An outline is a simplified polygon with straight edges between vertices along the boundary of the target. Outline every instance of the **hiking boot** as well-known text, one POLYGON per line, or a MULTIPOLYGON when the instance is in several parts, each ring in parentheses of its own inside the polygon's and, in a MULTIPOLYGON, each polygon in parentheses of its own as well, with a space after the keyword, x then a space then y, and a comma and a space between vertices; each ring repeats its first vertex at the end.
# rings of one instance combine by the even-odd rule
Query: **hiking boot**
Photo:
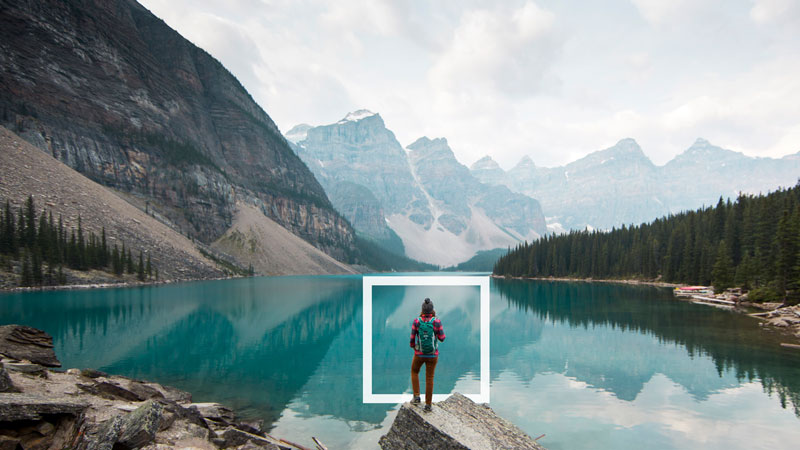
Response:
POLYGON ((430 404, 425 404, 424 409, 423 407, 424 412, 431 412, 432 410, 432 405, 430 404))
POLYGON ((420 396, 414 396, 411 401, 412 404, 420 404, 421 401, 420 396))

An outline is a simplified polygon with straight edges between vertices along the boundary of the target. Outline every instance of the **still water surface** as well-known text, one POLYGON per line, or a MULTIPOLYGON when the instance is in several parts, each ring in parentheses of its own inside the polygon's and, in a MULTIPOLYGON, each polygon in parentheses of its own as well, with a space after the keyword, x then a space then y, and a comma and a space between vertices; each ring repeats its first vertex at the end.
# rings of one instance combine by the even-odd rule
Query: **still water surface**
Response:
MULTIPOLYGON (((761 331, 755 319, 710 307, 675 301, 667 289, 606 284, 492 280, 491 295, 491 406, 534 437, 547 434, 540 442, 550 449, 795 448, 800 439, 800 351, 780 347, 781 336, 761 331)), ((65 367, 87 367, 175 386, 192 392, 196 401, 219 401, 235 408, 242 416, 264 419, 273 434, 313 446, 310 436, 317 436, 331 448, 376 448, 378 438, 388 430, 398 406, 361 404, 362 345, 361 276, 325 276, 321 277, 267 277, 123 289, 0 294, 0 324, 19 323, 44 329, 54 337, 56 353, 65 367)), ((373 393, 410 393, 410 325, 424 296, 432 297, 447 333, 436 372, 436 393, 478 392, 480 329, 478 291, 472 287, 386 287, 373 290, 373 393)))

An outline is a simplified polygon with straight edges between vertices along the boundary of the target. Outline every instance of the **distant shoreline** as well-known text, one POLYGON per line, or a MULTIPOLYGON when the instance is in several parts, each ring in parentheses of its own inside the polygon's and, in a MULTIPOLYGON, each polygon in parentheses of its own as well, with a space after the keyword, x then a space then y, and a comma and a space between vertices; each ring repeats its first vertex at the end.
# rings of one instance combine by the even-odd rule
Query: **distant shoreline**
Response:
MULTIPOLYGON (((781 332, 788 338, 800 342, 800 322, 795 321, 800 315, 800 306, 790 307, 785 307, 779 304, 761 304, 746 302, 740 302, 731 310, 736 313, 748 316, 762 321, 761 325, 768 325, 763 328, 781 332), (745 308, 758 309, 766 312, 758 313, 748 312, 745 308)), ((549 281, 599 283, 634 285, 644 285, 657 287, 670 288, 685 286, 685 284, 668 283, 664 282, 623 279, 603 279, 556 277, 508 277, 509 279, 522 280, 549 281)), ((507 277, 491 274, 491 278, 504 279, 507 277)), ((786 346, 793 347, 797 344, 787 343, 786 346)), ((674 300, 687 301, 678 297, 674 300)))
POLYGON ((198 278, 151 281, 140 282, 124 281, 116 283, 112 282, 100 283, 74 284, 58 285, 47 286, 7 287, 0 288, 0 293, 30 292, 45 291, 84 290, 95 289, 118 288, 123 288, 151 286, 171 284, 200 281, 215 281, 239 278, 247 278, 244 276, 235 275, 230 276, 211 278, 198 278))
POLYGON ((672 288, 684 286, 684 284, 671 283, 655 281, 628 279, 605 279, 562 277, 508 277, 500 275, 492 274, 491 278, 502 279, 531 280, 544 281, 556 281, 579 282, 588 282, 607 283, 633 285, 646 285, 658 287, 672 288))

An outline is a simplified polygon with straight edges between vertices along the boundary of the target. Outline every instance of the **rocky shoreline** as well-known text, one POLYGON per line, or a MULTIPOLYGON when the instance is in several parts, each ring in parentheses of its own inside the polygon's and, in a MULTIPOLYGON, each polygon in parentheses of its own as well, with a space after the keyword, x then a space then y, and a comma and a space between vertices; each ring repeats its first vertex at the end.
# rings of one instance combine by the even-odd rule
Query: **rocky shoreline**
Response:
POLYGON ((604 279, 582 278, 560 277, 507 277, 500 275, 492 274, 490 277, 500 279, 530 280, 545 281, 558 281, 577 282, 620 284, 633 285, 644 285, 660 287, 668 287, 672 288, 682 286, 681 284, 654 281, 630 279, 604 279))
MULTIPOLYGON (((791 333, 796 338, 800 341, 800 305, 790 306, 783 306, 778 304, 775 308, 761 313, 748 314, 751 316, 763 320, 762 325, 776 328, 787 333, 791 333)), ((793 344, 789 344, 785 346, 800 348, 800 346, 793 344)))
POLYGON ((239 420, 231 410, 218 403, 194 403, 190 393, 156 383, 132 379, 89 369, 55 370, 61 365, 53 353, 52 338, 41 330, 17 325, 0 326, 0 449, 33 449, 69 448, 87 450, 193 448, 206 450, 225 449, 255 449, 308 450, 303 446, 265 433, 260 421, 250 422, 239 420))
POLYGON ((48 291, 75 290, 118 288, 123 288, 164 285, 191 282, 200 281, 216 281, 240 278, 245 278, 245 276, 237 275, 230 275, 221 277, 205 278, 176 279, 153 281, 133 281, 103 282, 46 286, 20 287, 0 287, 0 293, 48 291))
MULTIPOLYGON (((800 340, 800 305, 786 306, 780 303, 755 303, 747 302, 745 296, 741 301, 737 302, 736 307, 731 309, 736 312, 763 320, 762 326, 770 327, 783 332, 792 337, 800 340), (765 312, 752 313, 744 308, 760 309, 765 312)), ((559 277, 510 277, 510 279, 523 280, 576 282, 639 285, 673 288, 683 286, 682 284, 670 283, 655 281, 624 279, 602 279, 559 277)), ((509 277, 492 274, 492 278, 504 279, 509 277)), ((800 348, 800 345, 788 344, 786 346, 800 348)))

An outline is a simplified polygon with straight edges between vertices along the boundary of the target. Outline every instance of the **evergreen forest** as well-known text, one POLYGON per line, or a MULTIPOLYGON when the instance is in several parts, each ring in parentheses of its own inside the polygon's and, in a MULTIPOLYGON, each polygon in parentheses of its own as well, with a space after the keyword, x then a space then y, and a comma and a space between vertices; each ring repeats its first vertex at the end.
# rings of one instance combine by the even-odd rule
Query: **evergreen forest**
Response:
POLYGON ((716 206, 683 212, 636 226, 624 226, 607 231, 573 231, 567 234, 545 236, 531 243, 522 243, 497 260, 493 269, 494 274, 517 277, 572 277, 577 278, 654 280, 673 283, 713 285, 717 293, 734 286, 749 291, 750 301, 782 301, 795 305, 800 299, 800 182, 794 187, 759 196, 740 194, 735 201, 720 199, 716 206))
POLYGON ((0 213, 0 270, 19 273, 19 286, 49 286, 66 284, 67 280, 64 267, 81 272, 96 269, 110 272, 117 276, 122 276, 126 273, 133 274, 141 281, 158 277, 158 271, 153 265, 149 254, 145 257, 140 249, 138 258, 133 256, 133 251, 122 243, 122 247, 108 245, 104 226, 99 237, 94 232, 85 233, 79 215, 77 229, 72 227, 68 230, 64 225, 62 217, 55 220, 52 213, 44 211, 37 213, 33 198, 29 196, 23 206, 14 211, 7 199, 0 213))

